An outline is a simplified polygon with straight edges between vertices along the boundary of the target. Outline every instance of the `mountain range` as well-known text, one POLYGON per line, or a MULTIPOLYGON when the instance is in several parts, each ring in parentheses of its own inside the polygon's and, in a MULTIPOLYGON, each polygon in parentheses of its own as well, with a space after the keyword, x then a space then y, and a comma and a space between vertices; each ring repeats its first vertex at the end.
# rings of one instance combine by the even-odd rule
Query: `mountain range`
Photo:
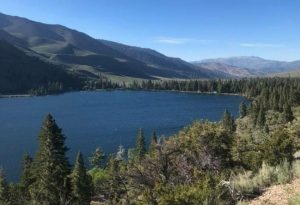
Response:
POLYGON ((300 60, 288 62, 284 61, 269 60, 254 56, 241 56, 241 57, 219 58, 213 59, 209 59, 193 62, 195 64, 202 65, 208 63, 208 64, 215 63, 221 64, 224 65, 228 65, 240 68, 246 69, 252 73, 252 74, 259 75, 264 75, 272 73, 290 72, 293 71, 300 70, 300 60))
POLYGON ((214 78, 225 78, 252 77, 264 75, 272 73, 294 71, 300 68, 300 61, 288 62, 267 60, 257 57, 241 57, 210 59, 192 62, 187 62, 179 58, 169 57, 154 50, 147 48, 143 48, 100 39, 96 39, 84 33, 66 27, 61 25, 53 25, 32 21, 28 19, 20 17, 7 15, 0 13, 0 39, 5 41, 15 46, 23 52, 30 56, 36 57, 43 61, 59 66, 63 69, 87 78, 97 78, 100 76, 105 75, 109 77, 116 76, 120 78, 163 79, 182 79, 201 78, 205 79, 214 78))
POLYGON ((69 69, 92 76, 96 76, 101 73, 120 76, 125 76, 150 79, 159 78, 209 78, 208 71, 200 69, 191 64, 175 58, 170 58, 152 50, 126 46, 111 42, 95 39, 81 32, 59 25, 53 25, 45 24, 18 17, 0 14, 0 39, 4 40, 22 49, 30 55, 38 56, 42 59, 57 64, 63 64, 69 69), (131 52, 126 51, 131 50, 131 52))

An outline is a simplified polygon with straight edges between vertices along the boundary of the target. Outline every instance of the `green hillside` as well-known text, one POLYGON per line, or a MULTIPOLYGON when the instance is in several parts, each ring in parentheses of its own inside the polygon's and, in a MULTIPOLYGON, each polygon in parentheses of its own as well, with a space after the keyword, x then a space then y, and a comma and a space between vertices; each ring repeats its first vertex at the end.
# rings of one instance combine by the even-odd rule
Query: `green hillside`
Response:
POLYGON ((22 94, 24 93, 41 94, 60 92, 65 90, 76 89, 80 89, 80 80, 74 77, 66 72, 62 69, 58 67, 48 63, 42 61, 37 58, 28 56, 23 52, 15 47, 4 41, 0 41, 0 94, 22 94))

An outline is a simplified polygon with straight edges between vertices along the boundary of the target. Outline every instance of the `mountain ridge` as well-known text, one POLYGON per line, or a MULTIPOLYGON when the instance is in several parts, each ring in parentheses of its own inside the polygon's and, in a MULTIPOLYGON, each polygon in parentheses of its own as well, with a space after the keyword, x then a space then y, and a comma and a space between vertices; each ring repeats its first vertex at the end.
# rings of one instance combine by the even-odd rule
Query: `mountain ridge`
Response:
POLYGON ((164 78, 190 78, 194 77, 201 78, 210 78, 205 69, 197 69, 187 62, 181 63, 186 66, 181 70, 177 67, 170 64, 175 63, 171 59, 157 52, 157 58, 165 58, 169 64, 168 69, 150 66, 117 50, 86 34, 76 30, 57 24, 45 24, 29 20, 25 18, 0 14, 0 39, 5 40, 14 45, 21 47, 29 52, 33 51, 45 60, 56 63, 66 65, 69 69, 78 70, 83 70, 98 75, 104 73, 113 75, 134 77, 147 79, 164 78))
POLYGON ((257 75, 274 73, 287 72, 298 70, 300 67, 300 60, 292 61, 282 61, 265 59, 257 56, 234 56, 236 57, 221 58, 209 59, 205 59, 200 61, 196 61, 190 62, 194 64, 205 63, 220 63, 241 68, 249 69, 254 72, 257 72, 257 75))
POLYGON ((96 78, 103 75, 112 76, 117 76, 121 78, 156 79, 189 79, 200 78, 204 79, 219 78, 236 78, 262 76, 269 74, 291 72, 296 71, 300 69, 300 60, 290 62, 270 60, 255 56, 241 56, 226 58, 206 59, 199 61, 188 62, 179 58, 169 57, 153 49, 127 45, 120 43, 102 39, 96 39, 78 30, 69 28, 59 24, 47 24, 16 16, 9 16, 0 12, 0 39, 18 47, 31 56, 37 57, 47 62, 58 65, 63 65, 63 68, 81 75, 85 73, 87 78, 96 78))

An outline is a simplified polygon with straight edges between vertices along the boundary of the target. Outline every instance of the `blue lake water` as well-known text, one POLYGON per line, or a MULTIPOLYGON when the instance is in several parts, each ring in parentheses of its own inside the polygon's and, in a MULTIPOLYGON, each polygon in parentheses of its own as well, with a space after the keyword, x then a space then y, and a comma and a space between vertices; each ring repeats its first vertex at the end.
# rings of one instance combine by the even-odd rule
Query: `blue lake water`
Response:
POLYGON ((174 134, 179 130, 185 126, 196 120, 204 119, 208 119, 212 121, 219 121, 226 107, 232 114, 237 115, 239 105, 245 98, 238 96, 214 95, 190 93, 168 92, 126 91, 102 91, 100 92, 76 92, 53 96, 18 98, 4 98, 0 99, 0 164, 4 169, 9 180, 15 180, 19 177, 20 171, 20 163, 24 153, 28 153, 34 156, 37 148, 38 143, 37 138, 44 116, 48 113, 52 114, 63 131, 67 138, 66 142, 70 150, 68 154, 72 163, 78 149, 82 151, 85 156, 89 156, 94 149, 99 146, 108 154, 116 151, 120 144, 127 148, 134 146, 137 132, 139 128, 143 128, 146 136, 149 139, 153 131, 156 131, 158 135, 163 135, 168 136, 174 134))

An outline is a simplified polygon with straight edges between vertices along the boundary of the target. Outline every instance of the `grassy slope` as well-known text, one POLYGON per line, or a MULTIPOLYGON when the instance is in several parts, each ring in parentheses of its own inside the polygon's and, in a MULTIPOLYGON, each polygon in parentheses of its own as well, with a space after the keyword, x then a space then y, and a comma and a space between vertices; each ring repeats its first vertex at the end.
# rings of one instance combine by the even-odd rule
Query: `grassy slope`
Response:
POLYGON ((30 89, 34 89, 38 88, 42 86, 47 87, 49 82, 61 82, 65 88, 74 87, 79 87, 79 81, 78 81, 66 72, 59 68, 51 64, 43 62, 37 58, 28 56, 23 52, 15 47, 3 41, 0 41, 0 94, 14 94, 27 93, 30 89))

